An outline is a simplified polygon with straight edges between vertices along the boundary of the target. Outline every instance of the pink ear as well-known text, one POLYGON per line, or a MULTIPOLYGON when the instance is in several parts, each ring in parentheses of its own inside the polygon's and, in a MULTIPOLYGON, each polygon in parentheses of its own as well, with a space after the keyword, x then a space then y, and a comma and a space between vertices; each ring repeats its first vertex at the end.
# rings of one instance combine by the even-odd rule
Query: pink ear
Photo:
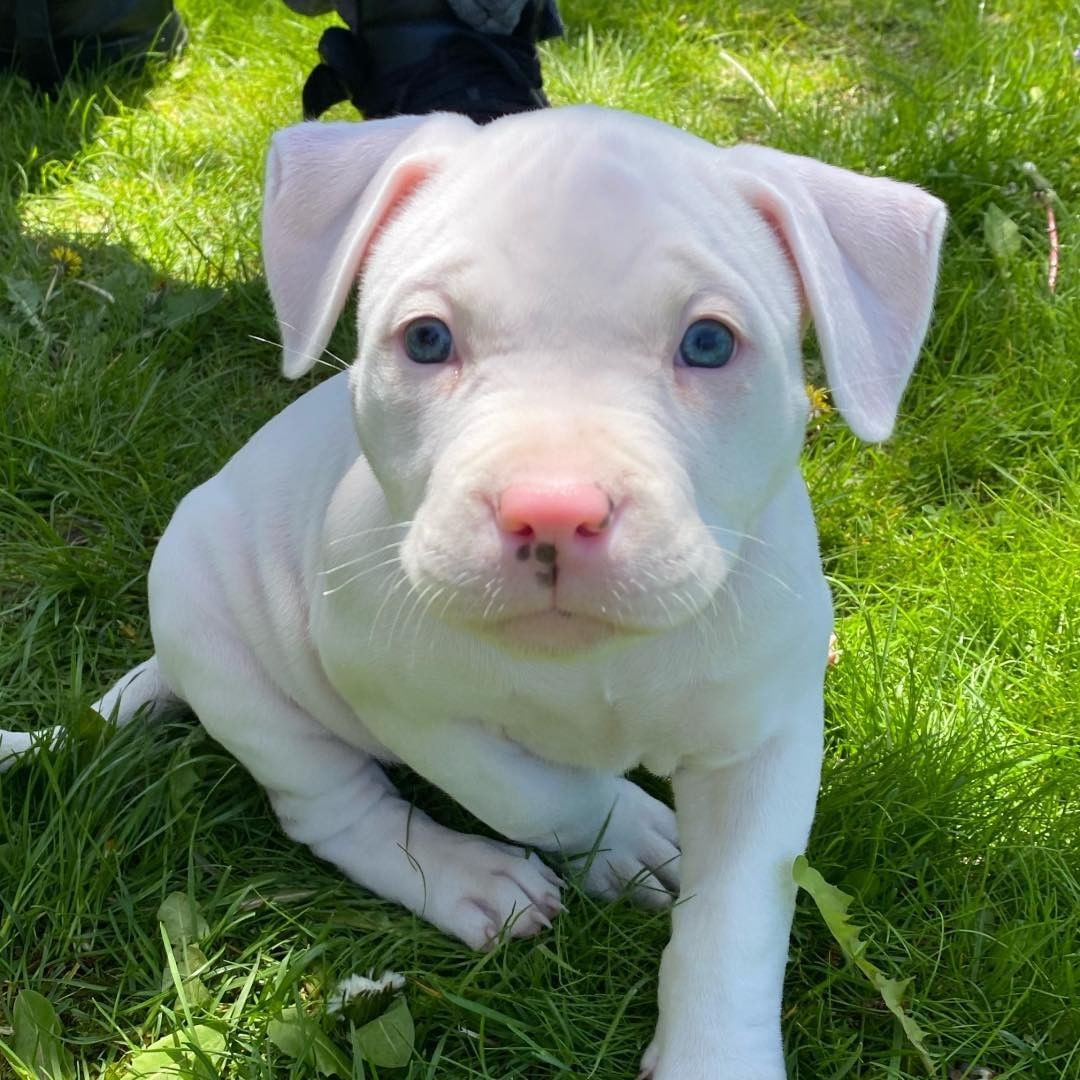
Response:
POLYGON ((749 201, 770 221, 795 265, 816 330, 832 392, 842 414, 855 433, 867 441, 881 441, 891 434, 902 394, 913 370, 929 322, 946 214, 944 203, 915 186, 882 178, 866 177, 813 160, 745 144, 723 151, 725 163, 747 174, 738 184, 749 201))
POLYGON ((441 164, 448 151, 477 130, 472 122, 461 116, 440 114, 433 116, 403 116, 379 121, 299 124, 275 134, 267 160, 262 233, 264 264, 283 343, 283 372, 294 379, 306 373, 321 355, 358 275, 363 257, 378 229, 412 189, 441 164))

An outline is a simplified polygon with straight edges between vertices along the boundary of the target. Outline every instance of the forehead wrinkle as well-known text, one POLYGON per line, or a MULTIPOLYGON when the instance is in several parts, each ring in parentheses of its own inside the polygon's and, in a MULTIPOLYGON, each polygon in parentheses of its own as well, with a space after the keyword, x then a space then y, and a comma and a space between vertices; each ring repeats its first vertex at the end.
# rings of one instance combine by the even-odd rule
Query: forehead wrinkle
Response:
POLYGON ((462 321, 461 330, 476 330, 496 352, 519 348, 518 334, 527 332, 535 345, 564 346, 588 338, 653 350, 693 296, 714 296, 742 312, 754 306, 752 296, 792 273, 778 250, 774 260, 761 252, 776 246, 772 232, 738 194, 692 168, 661 169, 632 138, 582 137, 568 139, 545 137, 507 153, 501 142, 433 178, 415 195, 418 215, 403 214, 390 222, 372 258, 393 247, 400 285, 393 293, 403 300, 411 286, 437 282, 462 321))
POLYGON ((648 237, 666 215, 655 191, 655 162, 643 162, 634 140, 612 138, 609 132, 593 132, 585 138, 579 130, 535 133, 535 140, 526 147, 506 146, 508 139, 497 140, 463 164, 446 186, 444 206, 454 206, 454 219, 468 222, 469 230, 520 268, 540 260, 549 265, 573 254, 596 264, 596 269, 638 257, 648 237))

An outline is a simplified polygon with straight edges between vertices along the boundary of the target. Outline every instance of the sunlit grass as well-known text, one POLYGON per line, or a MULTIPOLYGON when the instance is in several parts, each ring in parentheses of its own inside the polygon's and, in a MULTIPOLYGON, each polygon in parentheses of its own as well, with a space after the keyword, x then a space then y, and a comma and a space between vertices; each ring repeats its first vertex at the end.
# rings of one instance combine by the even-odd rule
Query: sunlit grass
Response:
MULTIPOLYGON (((0 1041, 20 989, 37 989, 57 1008, 67 1045, 87 1077, 189 1021, 169 982, 155 911, 168 892, 186 891, 207 917, 207 1015, 228 1031, 222 1076, 310 1076, 267 1042, 268 1022, 299 1000, 317 1004, 342 975, 390 967, 404 973, 417 1029, 416 1057, 408 1077, 631 1077, 655 1019, 655 973, 667 919, 573 894, 551 933, 478 958, 410 916, 361 892, 282 837, 262 793, 188 718, 98 739, 84 714, 92 695, 150 651, 143 577, 155 542, 179 499, 300 390, 277 377, 272 315, 259 275, 258 216, 262 161, 270 132, 299 118, 299 91, 320 29, 274 0, 182 4, 192 33, 187 55, 135 77, 68 85, 51 104, 0 77, 0 444, 0 690, 6 726, 74 725, 84 737, 0 779, 0 1041), (58 245, 82 260, 57 273, 58 245)), ((544 48, 549 91, 556 104, 584 100, 645 112, 720 142, 751 138, 860 170, 914 180, 945 198, 952 212, 936 318, 893 441, 877 449, 859 445, 833 414, 805 454, 838 610, 839 661, 827 680, 829 755, 810 861, 851 894, 876 964, 913 985, 908 1007, 929 1034, 940 1077, 968 1062, 1023 1080, 1067 1080, 1080 1074, 1080 371, 1076 205, 1080 192, 1075 13, 1051 0, 1010 4, 829 2, 818 4, 579 0, 564 7, 569 37, 544 48), (1032 160, 1060 195, 1061 267, 1056 295, 1049 294, 1046 218, 1020 166, 1032 160), (1018 251, 996 258, 982 227, 992 203, 1019 226, 1018 251)), ((784 1012, 791 1075, 806 1080, 918 1077, 921 1065, 868 984, 841 959, 810 904, 797 915, 784 1012)), ((452 823, 465 819, 438 794, 414 783, 417 798, 452 823)), ((342 327, 332 348, 348 356, 350 329, 342 327)))

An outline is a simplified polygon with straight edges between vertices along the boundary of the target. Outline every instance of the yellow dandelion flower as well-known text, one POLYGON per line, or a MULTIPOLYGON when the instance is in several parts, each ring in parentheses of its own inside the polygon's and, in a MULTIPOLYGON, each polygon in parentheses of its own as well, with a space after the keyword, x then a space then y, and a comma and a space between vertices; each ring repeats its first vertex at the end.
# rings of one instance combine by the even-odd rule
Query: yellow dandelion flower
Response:
POLYGON ((833 407, 828 399, 828 393, 826 389, 807 384, 806 392, 810 406, 810 419, 815 420, 833 413, 833 407))
POLYGON ((73 249, 67 246, 62 245, 53 248, 50 252, 50 257, 57 268, 65 275, 76 276, 82 271, 82 260, 80 255, 73 249))

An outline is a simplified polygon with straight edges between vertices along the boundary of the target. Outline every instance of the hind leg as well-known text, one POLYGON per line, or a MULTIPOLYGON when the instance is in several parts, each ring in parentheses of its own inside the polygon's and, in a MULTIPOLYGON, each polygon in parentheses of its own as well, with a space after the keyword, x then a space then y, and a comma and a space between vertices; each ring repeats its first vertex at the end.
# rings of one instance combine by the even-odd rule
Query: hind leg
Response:
MULTIPOLYGON (((121 677, 105 695, 90 706, 104 718, 122 726, 132 720, 142 706, 149 706, 150 713, 176 699, 161 678, 156 657, 152 657, 121 677)), ((68 732, 62 726, 36 732, 17 732, 0 730, 0 772, 6 771, 21 756, 42 746, 56 747, 68 732)))
POLYGON ((243 764, 267 792, 286 833, 332 863, 353 880, 385 898, 392 899, 475 948, 485 947, 508 923, 511 936, 526 936, 541 930, 560 909, 558 877, 536 856, 514 846, 460 833, 441 826, 404 801, 373 757, 337 738, 283 695, 242 646, 201 650, 200 658, 179 664, 190 669, 168 677, 210 733, 243 764))
POLYGON ((20 732, 0 729, 0 773, 12 767, 21 756, 42 746, 56 747, 65 733, 65 729, 60 727, 33 732, 20 732))
POLYGON ((147 706, 151 716, 162 708, 178 701, 161 676, 157 658, 153 656, 126 673, 98 700, 90 706, 106 720, 114 720, 118 726, 123 726, 132 720, 140 708, 147 706))

